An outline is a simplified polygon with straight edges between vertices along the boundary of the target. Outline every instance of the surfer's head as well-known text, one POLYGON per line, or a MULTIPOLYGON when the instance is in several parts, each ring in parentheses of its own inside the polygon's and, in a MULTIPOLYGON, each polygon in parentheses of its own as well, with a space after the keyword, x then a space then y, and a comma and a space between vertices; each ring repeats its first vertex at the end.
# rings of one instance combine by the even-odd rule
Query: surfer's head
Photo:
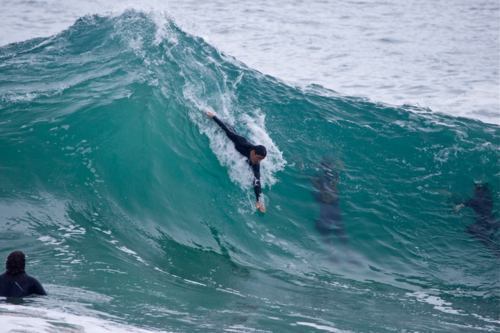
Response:
POLYGON ((25 256, 23 252, 21 251, 14 251, 9 254, 7 258, 6 264, 6 268, 7 274, 11 275, 15 275, 20 274, 25 272, 25 256))
POLYGON ((250 159, 252 163, 253 164, 257 164, 265 158, 267 154, 267 151, 265 147, 261 145, 257 145, 253 147, 253 148, 250 152, 250 159))

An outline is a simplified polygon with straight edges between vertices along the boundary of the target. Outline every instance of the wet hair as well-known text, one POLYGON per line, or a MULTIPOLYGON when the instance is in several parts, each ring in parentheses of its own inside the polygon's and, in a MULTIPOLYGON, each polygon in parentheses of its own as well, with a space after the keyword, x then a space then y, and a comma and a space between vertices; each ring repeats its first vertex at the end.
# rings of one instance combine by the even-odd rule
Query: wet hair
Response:
POLYGON ((6 264, 6 268, 7 274, 12 275, 17 275, 25 272, 25 254, 21 251, 14 251, 9 254, 7 258, 6 264))
POLYGON ((266 157, 267 153, 267 151, 265 147, 261 145, 257 145, 253 147, 253 148, 256 154, 262 156, 262 157, 266 157))

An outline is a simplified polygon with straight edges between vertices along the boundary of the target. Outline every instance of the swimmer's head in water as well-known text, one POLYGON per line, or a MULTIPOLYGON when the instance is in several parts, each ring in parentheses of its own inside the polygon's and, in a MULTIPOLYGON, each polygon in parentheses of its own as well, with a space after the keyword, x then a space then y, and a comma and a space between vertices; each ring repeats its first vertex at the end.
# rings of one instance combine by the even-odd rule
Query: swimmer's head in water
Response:
POLYGON ((480 190, 488 189, 489 186, 488 183, 483 183, 477 182, 474 184, 475 188, 475 189, 480 190))
POLYGON ((7 274, 11 275, 15 275, 20 274, 25 272, 25 256, 23 252, 19 251, 15 251, 11 253, 10 253, 7 258, 6 265, 7 274))
POLYGON ((265 147, 261 145, 256 145, 258 146, 254 146, 252 150, 250 152, 250 159, 253 164, 257 164, 265 158, 267 154, 267 151, 265 147))
POLYGON ((482 196, 487 195, 491 195, 491 191, 488 183, 475 183, 474 186, 475 186, 474 190, 476 197, 477 195, 482 196))

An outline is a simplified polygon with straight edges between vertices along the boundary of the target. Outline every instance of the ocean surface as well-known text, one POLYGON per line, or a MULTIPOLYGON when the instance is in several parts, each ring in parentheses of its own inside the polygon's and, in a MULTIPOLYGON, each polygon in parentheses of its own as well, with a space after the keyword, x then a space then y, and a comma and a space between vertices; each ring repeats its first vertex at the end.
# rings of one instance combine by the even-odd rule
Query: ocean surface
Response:
MULTIPOLYGON (((464 110, 445 103, 446 93, 439 89, 430 100, 443 101, 446 111, 410 104, 398 105, 372 94, 334 88, 336 68, 318 67, 318 76, 305 77, 309 70, 301 62, 295 77, 271 71, 278 58, 256 64, 224 48, 223 34, 193 32, 211 20, 222 20, 206 4, 196 9, 206 16, 190 27, 186 16, 135 9, 122 10, 112 14, 84 15, 99 2, 88 2, 75 18, 60 14, 72 11, 49 1, 4 2, 4 9, 30 5, 44 9, 41 13, 3 11, 2 26, 10 19, 25 27, 34 17, 61 18, 60 26, 38 20, 40 31, 9 28, 0 33, 4 46, 0 47, 0 261, 16 248, 28 254, 27 272, 40 279, 50 296, 26 299, 19 305, 0 299, 0 331, 13 332, 494 332, 500 331, 500 282, 499 233, 492 234, 490 248, 465 231, 477 218, 471 209, 454 210, 457 204, 472 197, 475 183, 488 183, 494 200, 493 214, 499 218, 500 182, 500 128, 496 123, 498 96, 488 94, 498 88, 497 37, 490 29, 499 10, 496 2, 486 2, 473 8, 493 20, 483 23, 494 42, 471 58, 485 68, 464 61, 463 75, 467 75, 467 65, 476 68, 484 80, 484 98, 462 97, 479 108, 462 116, 464 110), (269 148, 261 169, 267 214, 255 213, 251 171, 218 127, 201 112, 209 108, 244 136, 269 148), (315 227, 324 216, 329 193, 317 191, 327 172, 339 174, 335 183, 342 220, 331 221, 337 228, 329 232, 315 227), (491 60, 492 67, 481 62, 480 57, 491 60)), ((436 82, 440 79, 444 64, 437 67, 436 82)), ((229 44, 240 35, 228 32, 229 44)), ((300 12, 284 18, 294 21, 300 12)), ((370 66, 358 58, 360 68, 370 66)), ((276 30, 287 26, 276 22, 276 30)))
POLYGON ((118 15, 128 9, 135 9, 161 16, 167 15, 184 31, 202 38, 217 49, 237 59, 254 69, 300 87, 317 84, 345 95, 363 97, 375 102, 399 106, 407 104, 443 113, 477 119, 490 123, 500 124, 500 2, 496 0, 413 0, 403 1, 395 0, 371 1, 283 0, 272 2, 261 0, 209 0, 205 1, 189 0, 178 1, 172 0, 0 0, 0 45, 22 41, 35 37, 46 37, 60 32, 73 24, 75 20, 87 14, 118 15))

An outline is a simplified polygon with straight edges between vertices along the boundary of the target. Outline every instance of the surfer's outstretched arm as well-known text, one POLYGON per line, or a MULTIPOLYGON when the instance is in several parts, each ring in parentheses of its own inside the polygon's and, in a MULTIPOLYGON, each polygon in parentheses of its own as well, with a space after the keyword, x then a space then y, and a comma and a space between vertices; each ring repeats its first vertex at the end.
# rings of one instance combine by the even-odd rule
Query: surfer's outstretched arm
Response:
POLYGON ((219 119, 215 116, 214 115, 213 119, 218 125, 224 131, 228 137, 232 141, 236 143, 238 141, 239 137, 238 135, 231 130, 219 119))
POLYGON ((266 209, 263 201, 261 201, 261 194, 262 192, 260 178, 260 165, 256 164, 251 166, 254 177, 253 183, 254 191, 256 199, 256 207, 260 212, 265 213, 266 209))
POLYGON ((254 182, 254 191, 256 199, 256 202, 260 202, 260 196, 262 192, 260 183, 260 179, 256 178, 255 177, 253 184, 254 182))
POLYGON ((242 138, 233 131, 227 127, 227 125, 222 122, 215 114, 211 112, 207 112, 207 116, 215 121, 220 128, 224 131, 227 136, 233 143, 238 144, 241 140, 242 138))
POLYGON ((260 175, 260 167, 257 163, 257 165, 252 165, 252 171, 254 175, 253 185, 256 198, 256 202, 259 203, 260 201, 260 196, 262 192, 261 188, 260 175))

